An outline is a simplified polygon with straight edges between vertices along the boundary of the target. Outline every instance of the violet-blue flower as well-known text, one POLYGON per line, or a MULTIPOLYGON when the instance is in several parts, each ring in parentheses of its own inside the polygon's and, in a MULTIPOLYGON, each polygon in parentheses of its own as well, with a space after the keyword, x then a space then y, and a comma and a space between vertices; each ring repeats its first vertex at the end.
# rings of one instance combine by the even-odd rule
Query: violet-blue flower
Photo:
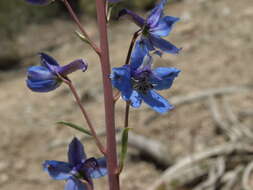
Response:
POLYGON ((93 158, 86 158, 86 155, 84 151, 84 148, 80 141, 75 137, 69 145, 68 156, 68 162, 57 161, 53 160, 48 160, 44 162, 43 167, 46 172, 55 180, 66 180, 65 190, 86 190, 91 189, 86 186, 88 185, 93 187, 93 183, 92 179, 101 177, 107 175, 106 159, 103 157, 97 159, 92 157, 93 158))
POLYGON ((167 89, 171 87, 174 80, 178 75, 180 71, 179 69, 168 67, 159 67, 155 69, 152 69, 152 58, 149 54, 147 48, 140 43, 140 41, 137 41, 135 48, 131 56, 130 65, 125 65, 121 67, 113 68, 111 76, 112 85, 120 91, 122 97, 125 101, 129 101, 131 106, 137 108, 141 106, 142 100, 150 107, 157 112, 161 113, 165 113, 172 109, 173 107, 167 100, 156 92, 156 90, 162 90, 167 89))
POLYGON ((142 34, 141 39, 143 44, 147 46, 148 50, 150 51, 158 49, 162 52, 177 54, 181 49, 182 48, 178 48, 174 45, 168 41, 164 40, 162 37, 168 36, 170 33, 172 29, 172 27, 176 22, 180 20, 179 18, 170 16, 164 16, 163 10, 165 5, 167 2, 167 0, 161 0, 151 11, 147 18, 145 19, 133 12, 127 9, 120 10, 119 17, 127 15, 132 21, 142 29, 142 34))
POLYGON ((111 3, 115 3, 120 1, 122 0, 106 0, 111 3))
POLYGON ((28 69, 27 74, 27 78, 26 82, 28 87, 33 91, 38 92, 48 92, 53 90, 60 86, 62 82, 59 76, 65 77, 69 74, 75 71, 81 69, 79 70, 85 71, 87 68, 87 63, 80 59, 74 61, 64 66, 60 66, 54 58, 44 53, 40 53, 41 62, 41 66, 33 66, 28 69))
POLYGON ((27 2, 31 4, 38 5, 46 5, 50 4, 53 0, 24 0, 27 2))

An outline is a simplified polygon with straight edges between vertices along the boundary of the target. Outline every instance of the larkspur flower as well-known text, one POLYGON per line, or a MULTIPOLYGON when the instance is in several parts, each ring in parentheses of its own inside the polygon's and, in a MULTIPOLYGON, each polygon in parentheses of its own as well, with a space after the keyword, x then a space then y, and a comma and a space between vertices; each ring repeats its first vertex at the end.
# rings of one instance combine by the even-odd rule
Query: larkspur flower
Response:
POLYGON ((142 29, 142 33, 141 40, 143 44, 147 47, 149 51, 160 49, 160 55, 162 52, 176 54, 182 49, 178 48, 174 45, 168 41, 164 40, 162 37, 168 36, 170 33, 174 24, 180 20, 179 18, 170 16, 164 16, 163 10, 165 5, 167 2, 167 0, 161 0, 151 11, 147 18, 145 19, 133 12, 127 9, 124 9, 119 12, 119 17, 125 16, 125 15, 129 17, 134 23, 142 29))
POLYGON ((31 4, 38 5, 46 5, 50 4, 53 0, 24 0, 27 2, 31 4))
POLYGON ((58 75, 65 77, 69 74, 75 71, 81 69, 79 70, 85 71, 87 68, 87 63, 80 59, 74 61, 64 66, 60 66, 52 57, 44 53, 40 53, 41 62, 41 66, 33 66, 28 69, 27 74, 27 78, 26 82, 28 87, 33 91, 38 92, 48 92, 53 90, 60 86, 62 82, 58 75))
POLYGON ((120 1, 122 0, 106 0, 111 3, 115 3, 120 1))
POLYGON ((122 97, 125 101, 129 101, 131 106, 137 108, 141 106, 142 100, 150 107, 157 112, 162 113, 168 112, 174 107, 163 97, 156 92, 156 90, 162 90, 167 89, 171 87, 174 80, 178 75, 180 71, 179 69, 168 67, 159 67, 155 69, 152 69, 152 58, 149 54, 147 48, 140 43, 140 41, 137 41, 133 52, 131 56, 130 65, 125 65, 121 67, 113 68, 111 76, 112 85, 120 91, 122 97))
POLYGON ((107 175, 106 160, 104 157, 96 159, 92 157, 87 159, 84 150, 84 148, 80 141, 75 137, 69 145, 68 156, 69 162, 65 162, 52 160, 48 160, 44 162, 43 167, 46 172, 55 180, 66 180, 65 190, 88 190, 87 184, 93 188, 93 183, 92 179, 99 178, 103 176, 107 175))

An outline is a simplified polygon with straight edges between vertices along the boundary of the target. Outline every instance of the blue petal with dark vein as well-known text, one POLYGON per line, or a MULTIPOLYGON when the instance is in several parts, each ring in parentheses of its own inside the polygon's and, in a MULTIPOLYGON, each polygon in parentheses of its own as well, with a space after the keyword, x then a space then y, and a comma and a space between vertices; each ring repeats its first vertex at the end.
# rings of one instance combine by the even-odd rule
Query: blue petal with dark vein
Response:
POLYGON ((145 48, 149 51, 154 51, 155 49, 150 39, 147 37, 142 36, 140 42, 141 45, 145 47, 143 48, 145 48))
POLYGON ((85 154, 83 145, 82 144, 77 138, 73 138, 73 139, 69 145, 68 155, 69 163, 73 165, 73 166, 77 166, 77 165, 82 163, 86 158, 86 154, 85 154))
POLYGON ((61 82, 61 81, 55 79, 51 80, 37 80, 39 81, 27 79, 26 81, 28 88, 30 88, 32 91, 37 92, 48 92, 54 90, 60 86, 61 82))
POLYGON ((111 3, 115 3, 120 1, 122 0, 106 0, 111 3))
POLYGON ((162 36, 163 37, 168 36, 172 29, 173 24, 179 21, 180 19, 176 17, 168 16, 165 17, 163 17, 155 27, 151 28, 150 28, 149 32, 154 35, 158 36, 162 36))
POLYGON ((65 186, 64 190, 87 190, 89 189, 86 184, 82 183, 81 181, 74 177, 72 177, 68 179, 66 184, 65 185, 65 186))
POLYGON ((59 66, 60 68, 60 66, 56 60, 52 57, 45 53, 39 53, 41 60, 41 65, 47 67, 50 71, 55 72, 55 71, 59 66))
POLYGON ((131 95, 130 98, 130 105, 135 108, 141 107, 140 106, 142 102, 142 98, 139 93, 135 90, 133 90, 131 95))
POLYGON ((180 72, 180 70, 176 68, 158 67, 152 71, 153 77, 150 78, 150 82, 152 83, 155 90, 162 90, 170 88, 174 81, 175 77, 177 77, 180 72))
POLYGON ((142 63, 144 59, 144 58, 148 53, 148 46, 147 46, 145 41, 139 40, 138 40, 135 45, 135 47, 131 55, 130 63, 131 69, 132 70, 136 70, 142 63))
POLYGON ((160 36, 149 35, 149 37, 148 37, 152 43, 153 45, 154 46, 159 49, 167 53, 178 54, 181 49, 182 48, 178 48, 174 45, 168 41, 165 40, 159 37, 160 36))
POLYGON ((144 19, 140 16, 133 12, 127 9, 123 9, 119 12, 118 17, 119 18, 126 16, 131 20, 138 26, 141 28, 143 27, 145 23, 145 19, 144 19))
POLYGON ((43 163, 43 167, 44 171, 48 172, 48 173, 53 179, 58 180, 64 180, 68 179, 71 175, 71 172, 72 168, 70 164, 65 162, 56 161, 52 160, 48 160, 43 163))
POLYGON ((113 87, 117 88, 121 93, 122 98, 127 101, 128 101, 132 92, 131 76, 130 71, 130 66, 128 65, 126 65, 121 67, 115 68, 112 69, 112 73, 110 76, 112 83, 113 87))
POLYGON ((27 76, 29 80, 34 81, 47 80, 52 79, 50 80, 55 79, 58 77, 47 68, 43 66, 33 66, 29 68, 27 72, 27 76))
POLYGON ((50 3, 52 1, 50 0, 26 0, 27 2, 35 5, 46 5, 50 3))
POLYGON ((160 20, 163 15, 163 11, 164 7, 167 2, 167 0, 161 0, 160 3, 157 4, 151 11, 148 17, 147 18, 147 23, 150 28, 151 26, 151 28, 156 26, 160 20))
POLYGON ((166 99, 157 93, 153 90, 151 90, 146 93, 147 94, 141 94, 142 97, 144 102, 150 107, 157 112, 163 114, 173 109, 173 107, 166 99))

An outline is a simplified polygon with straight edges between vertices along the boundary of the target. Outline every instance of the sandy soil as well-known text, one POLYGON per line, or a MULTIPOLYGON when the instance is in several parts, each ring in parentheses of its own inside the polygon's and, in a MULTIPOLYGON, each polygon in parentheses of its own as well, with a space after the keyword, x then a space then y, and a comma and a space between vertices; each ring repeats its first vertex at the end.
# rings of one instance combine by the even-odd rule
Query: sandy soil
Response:
MULTIPOLYGON (((177 24, 168 39, 175 44, 183 49, 180 55, 164 55, 162 59, 156 57, 156 64, 176 67, 182 70, 173 87, 162 94, 168 98, 185 95, 206 89, 248 84, 253 84, 253 68, 252 64, 253 54, 253 0, 240 1, 222 0, 186 0, 167 7, 166 13, 179 17, 183 20, 177 24)), ((18 189, 23 190, 50 190, 63 189, 64 183, 51 180, 46 173, 42 171, 41 164, 45 159, 66 160, 67 147, 63 146, 49 149, 49 145, 56 141, 65 141, 74 136, 81 136, 76 131, 59 126, 54 123, 61 120, 70 121, 79 124, 83 124, 81 116, 66 86, 62 86, 57 90, 51 93, 43 94, 34 93, 28 90, 25 85, 25 69, 28 65, 39 64, 36 56, 28 56, 23 62, 21 67, 16 70, 0 73, 0 103, 1 138, 0 149, 0 188, 6 190, 18 189)), ((135 132, 164 143, 174 159, 188 155, 193 152, 202 150, 207 147, 221 143, 225 141, 224 136, 217 134, 214 122, 209 111, 207 101, 199 101, 194 103, 180 106, 166 115, 158 116, 144 105, 138 110, 131 110, 130 125, 135 132)), ((93 121, 98 129, 102 129, 104 116, 102 106, 103 99, 99 73, 100 69, 96 55, 90 50, 88 46, 79 41, 73 32, 75 28, 73 24, 63 20, 58 20, 43 26, 36 25, 30 26, 19 38, 19 45, 22 49, 24 55, 32 55, 43 50, 54 56, 61 64, 65 64, 74 59, 83 57, 90 62, 88 72, 83 73, 79 72, 73 74, 71 78, 76 85, 90 114, 93 121)), ((122 176, 123 189, 143 189, 148 187, 158 178, 161 172, 152 163, 139 159, 129 157, 126 168, 122 176)), ((113 67, 123 64, 132 34, 137 28, 126 20, 119 23, 113 23, 110 30, 111 50, 111 59, 113 67)), ((235 112, 252 109, 253 105, 253 99, 252 92, 242 93, 238 92, 234 95, 228 96, 227 99, 235 112)), ((124 111, 124 102, 117 102, 117 127, 122 126, 124 111)), ((86 141, 85 146, 87 154, 91 156, 100 156, 92 141, 86 141)), ((89 19, 82 18, 92 38, 97 39, 95 23, 88 23, 89 19)), ((105 179, 97 180, 97 189, 102 189, 105 179)), ((244 122, 252 126, 253 118, 245 118, 244 122)), ((135 150, 129 150, 136 154, 135 150)))

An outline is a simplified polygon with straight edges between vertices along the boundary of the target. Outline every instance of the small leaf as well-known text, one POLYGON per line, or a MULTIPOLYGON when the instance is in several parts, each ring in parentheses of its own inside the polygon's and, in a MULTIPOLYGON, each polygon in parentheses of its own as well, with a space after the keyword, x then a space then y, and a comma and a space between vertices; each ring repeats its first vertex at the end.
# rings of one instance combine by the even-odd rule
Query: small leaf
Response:
POLYGON ((60 121, 58 122, 57 123, 57 124, 61 124, 75 129, 90 136, 92 136, 91 132, 90 131, 85 129, 82 127, 81 127, 69 122, 60 121))
POLYGON ((110 4, 107 10, 107 17, 106 18, 108 23, 110 21, 111 15, 113 8, 117 7, 116 6, 116 4, 110 4))
POLYGON ((125 128, 122 133, 121 142, 121 150, 120 159, 119 168, 119 172, 121 172, 122 171, 124 166, 124 162, 126 157, 128 145, 128 133, 131 128, 125 128))
POLYGON ((75 31, 75 34, 83 41, 88 44, 90 44, 90 43, 86 37, 84 35, 77 31, 75 31))

